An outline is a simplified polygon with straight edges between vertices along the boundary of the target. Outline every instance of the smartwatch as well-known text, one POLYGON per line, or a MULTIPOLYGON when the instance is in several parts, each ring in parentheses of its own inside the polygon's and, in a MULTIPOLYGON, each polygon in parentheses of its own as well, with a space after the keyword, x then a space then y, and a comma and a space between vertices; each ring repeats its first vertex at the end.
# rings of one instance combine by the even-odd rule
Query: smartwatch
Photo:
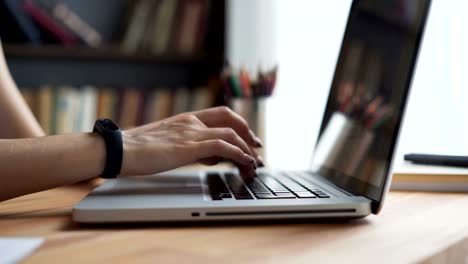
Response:
POLYGON ((93 132, 100 134, 103 138, 105 142, 106 150, 106 159, 105 168, 103 172, 99 177, 107 179, 115 178, 120 173, 122 164, 123 156, 123 146, 121 129, 116 123, 109 119, 97 119, 93 128, 93 132))

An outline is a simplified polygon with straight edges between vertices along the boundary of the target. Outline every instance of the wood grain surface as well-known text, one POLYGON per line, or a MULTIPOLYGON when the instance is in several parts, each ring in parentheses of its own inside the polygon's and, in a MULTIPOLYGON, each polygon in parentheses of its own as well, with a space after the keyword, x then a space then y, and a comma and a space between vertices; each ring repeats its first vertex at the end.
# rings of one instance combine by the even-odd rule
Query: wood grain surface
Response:
POLYGON ((141 224, 100 226, 78 225, 71 221, 71 208, 97 184, 99 180, 94 181, 56 189, 26 196, 0 203, 0 237, 10 236, 17 237, 45 237, 46 241, 33 255, 25 259, 24 263, 232 263, 246 262, 265 263, 411 263, 419 262, 430 263, 466 263, 468 250, 468 194, 439 194, 394 192, 389 195, 383 210, 379 215, 357 220, 340 221, 332 220, 292 222, 270 222, 190 224, 141 224))

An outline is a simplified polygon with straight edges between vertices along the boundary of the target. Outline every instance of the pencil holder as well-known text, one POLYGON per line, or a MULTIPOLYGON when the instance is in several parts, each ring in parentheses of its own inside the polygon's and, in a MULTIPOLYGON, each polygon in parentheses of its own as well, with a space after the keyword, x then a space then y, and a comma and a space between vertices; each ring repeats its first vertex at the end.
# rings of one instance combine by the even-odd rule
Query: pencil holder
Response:
POLYGON ((265 98, 236 98, 232 97, 227 99, 229 107, 234 111, 243 117, 248 123, 253 132, 264 142, 265 136, 264 132, 265 124, 265 98))
MULTIPOLYGON (((245 119, 254 133, 259 137, 261 141, 265 142, 265 100, 272 95, 275 87, 277 77, 278 67, 276 66, 268 71, 257 71, 257 78, 250 78, 252 77, 247 70, 243 69, 235 70, 226 64, 220 75, 220 80, 224 89, 224 98, 227 105, 245 119)), ((265 157, 265 151, 262 147, 258 151, 261 156, 265 157)))
POLYGON ((367 153, 374 139, 374 132, 371 130, 363 126, 362 123, 352 119, 339 112, 334 112, 321 136, 317 146, 314 161, 314 163, 319 164, 321 169, 332 170, 350 176, 355 175, 356 171, 365 161, 367 153))

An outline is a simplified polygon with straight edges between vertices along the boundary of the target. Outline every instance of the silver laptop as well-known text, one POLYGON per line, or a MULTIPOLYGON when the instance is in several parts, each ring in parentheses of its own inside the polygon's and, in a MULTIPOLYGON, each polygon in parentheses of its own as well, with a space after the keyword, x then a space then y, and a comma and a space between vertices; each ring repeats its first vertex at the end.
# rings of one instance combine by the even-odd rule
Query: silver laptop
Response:
MULTIPOLYGON (((235 169, 224 171, 173 171, 155 175, 136 177, 120 177, 107 181, 93 191, 73 208, 73 221, 85 223, 122 222, 196 221, 314 218, 332 218, 336 217, 357 218, 379 213, 391 179, 390 171, 392 159, 422 36, 431 0, 391 0, 385 1, 355 0, 352 5, 336 69, 315 150, 311 169, 307 171, 273 171, 266 169, 259 169, 253 182, 245 183, 235 169)), ((294 153, 283 153, 286 157, 294 153)))

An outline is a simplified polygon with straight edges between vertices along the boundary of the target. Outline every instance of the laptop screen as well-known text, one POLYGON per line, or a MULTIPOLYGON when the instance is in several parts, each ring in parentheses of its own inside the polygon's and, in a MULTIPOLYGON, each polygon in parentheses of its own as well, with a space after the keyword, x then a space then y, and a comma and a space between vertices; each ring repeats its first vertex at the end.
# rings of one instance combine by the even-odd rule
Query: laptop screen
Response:
POLYGON ((408 93, 421 38, 431 0, 356 0, 352 5, 323 121, 321 127, 313 161, 314 170, 339 186, 353 193, 365 196, 375 201, 380 201, 386 186, 386 181, 408 93))

